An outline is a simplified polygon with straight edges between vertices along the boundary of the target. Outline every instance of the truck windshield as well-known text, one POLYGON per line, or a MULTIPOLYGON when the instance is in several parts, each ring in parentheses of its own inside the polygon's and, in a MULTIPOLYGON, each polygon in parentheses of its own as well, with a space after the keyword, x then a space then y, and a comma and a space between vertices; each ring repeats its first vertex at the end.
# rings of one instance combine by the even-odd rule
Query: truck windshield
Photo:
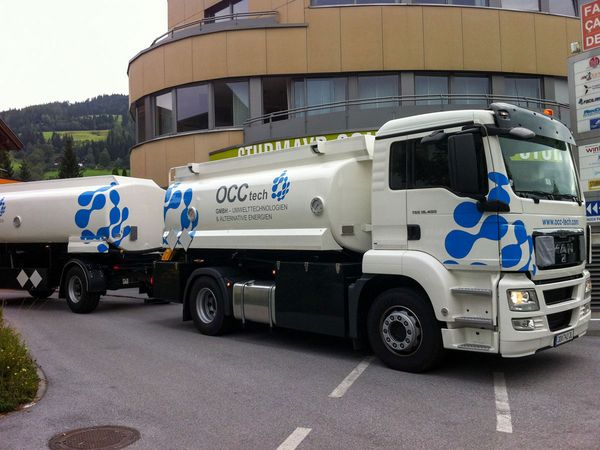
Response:
POLYGON ((538 136, 530 140, 522 140, 503 136, 499 138, 507 173, 513 190, 519 196, 528 198, 570 201, 580 201, 579 192, 576 175, 571 155, 566 142, 554 139, 538 136))

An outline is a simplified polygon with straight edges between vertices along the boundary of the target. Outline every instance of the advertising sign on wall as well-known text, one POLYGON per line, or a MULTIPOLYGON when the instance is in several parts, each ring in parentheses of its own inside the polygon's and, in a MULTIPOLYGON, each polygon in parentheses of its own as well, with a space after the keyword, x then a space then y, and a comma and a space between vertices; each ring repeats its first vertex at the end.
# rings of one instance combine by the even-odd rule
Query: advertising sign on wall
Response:
POLYGON ((600 57, 596 56, 592 56, 575 63, 574 68, 575 104, 576 111, 577 129, 578 133, 588 132, 592 130, 600 129, 600 57))
POLYGON ((600 143, 595 143, 579 146, 579 159, 580 175, 583 191, 600 191, 600 143))
POLYGON ((583 46, 584 52, 600 46, 600 0, 596 0, 582 5, 580 14, 582 27, 583 46))
POLYGON ((362 135, 375 135, 376 131, 373 130, 369 131, 362 131, 346 133, 339 133, 323 135, 302 137, 293 138, 267 142, 221 150, 214 152, 209 155, 209 161, 217 160, 235 157, 240 157, 264 153, 293 149, 304 145, 313 144, 322 141, 326 141, 344 139, 350 137, 362 135))

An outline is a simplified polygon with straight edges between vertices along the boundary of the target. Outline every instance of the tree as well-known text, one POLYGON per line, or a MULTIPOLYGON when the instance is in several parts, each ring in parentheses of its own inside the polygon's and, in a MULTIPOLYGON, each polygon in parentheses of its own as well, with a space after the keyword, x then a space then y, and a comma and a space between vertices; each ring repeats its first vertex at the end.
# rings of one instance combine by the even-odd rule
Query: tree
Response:
POLYGON ((8 151, 3 150, 1 151, 0 152, 0 168, 3 172, 3 176, 10 178, 14 178, 14 171, 12 167, 12 162, 10 157, 8 153, 8 151))
POLYGON ((115 167, 115 168, 112 169, 112 175, 119 175, 119 169, 115 167))
POLYGON ((122 169, 122 174, 120 175, 124 176, 128 176, 127 169, 123 168, 125 169, 122 169))
POLYGON ((74 146, 73 138, 70 134, 64 137, 64 152, 60 162, 59 169, 59 178, 66 178, 81 177, 82 175, 81 170, 77 162, 74 146))
POLYGON ((103 168, 108 168, 111 164, 111 160, 110 155, 107 149, 105 148, 100 152, 98 160, 99 165, 103 168))
POLYGON ((96 164, 96 162, 93 150, 91 149, 89 149, 85 158, 85 160, 84 160, 87 167, 94 168, 96 164))
POLYGON ((18 177, 23 181, 30 181, 32 178, 32 174, 29 168, 29 166, 26 159, 23 159, 19 170, 18 177))

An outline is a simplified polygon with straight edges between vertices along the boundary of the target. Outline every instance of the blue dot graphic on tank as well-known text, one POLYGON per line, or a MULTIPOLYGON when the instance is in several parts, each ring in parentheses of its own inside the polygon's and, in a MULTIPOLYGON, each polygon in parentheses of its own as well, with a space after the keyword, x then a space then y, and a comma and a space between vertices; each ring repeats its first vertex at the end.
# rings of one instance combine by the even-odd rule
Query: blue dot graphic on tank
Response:
POLYGON ((165 194, 164 211, 164 219, 167 215, 167 212, 171 209, 175 209, 179 208, 182 199, 182 195, 181 191, 177 190, 177 188, 181 183, 177 182, 169 186, 165 194))
POLYGON ((123 224, 129 217, 129 208, 125 207, 120 207, 121 200, 120 195, 116 189, 117 183, 113 181, 110 185, 99 188, 93 191, 84 191, 78 198, 78 205, 84 208, 77 210, 74 220, 77 226, 82 230, 80 238, 85 241, 92 241, 97 240, 102 241, 97 246, 98 252, 103 253, 108 252, 110 246, 105 242, 112 239, 113 245, 118 247, 124 238, 126 238, 131 232, 131 226, 123 224), (100 227, 96 230, 88 228, 94 212, 104 211, 107 206, 110 207, 109 214, 109 225, 100 227))
MULTIPOLYGON (((454 260, 445 260, 444 264, 459 265, 458 261, 468 256, 479 241, 483 239, 494 241, 501 241, 508 233, 511 227, 506 218, 499 214, 491 214, 482 221, 484 213, 478 209, 475 202, 468 201, 458 204, 453 213, 453 220, 459 226, 466 229, 473 229, 479 225, 479 231, 471 232, 459 229, 450 231, 445 238, 445 248, 447 252, 454 260)), ((503 268, 511 268, 515 266, 522 260, 524 243, 529 255, 526 264, 517 270, 522 271, 530 270, 533 252, 533 241, 522 221, 516 221, 512 226, 515 235, 516 243, 507 245, 501 248, 501 263, 503 268)), ((499 201, 510 205, 510 196, 505 187, 509 185, 509 180, 505 175, 498 172, 490 172, 488 177, 496 186, 491 189, 488 195, 488 201, 499 201)), ((470 266, 485 266, 484 262, 471 262, 470 266)), ((535 273, 536 269, 534 264, 531 270, 535 273)))
MULTIPOLYGON (((198 224, 199 220, 199 216, 196 214, 193 222, 189 218, 189 212, 193 198, 193 192, 192 188, 189 188, 184 191, 180 189, 178 189, 181 183, 177 182, 170 186, 165 194, 164 213, 164 218, 166 223, 166 217, 170 210, 179 215, 180 231, 187 231, 188 233, 194 230, 198 224)), ((168 245, 166 240, 163 236, 163 244, 168 245)), ((177 244, 181 244, 180 237, 177 240, 177 244)), ((189 236, 193 239, 193 236, 189 236)))
POLYGON ((287 170, 283 170, 283 171, 279 176, 275 177, 273 181, 272 192, 271 197, 279 202, 282 201, 289 192, 291 183, 287 175, 287 170))
POLYGON ((1 218, 4 214, 6 210, 6 205, 5 198, 3 197, 1 198, 0 199, 0 216, 1 218))

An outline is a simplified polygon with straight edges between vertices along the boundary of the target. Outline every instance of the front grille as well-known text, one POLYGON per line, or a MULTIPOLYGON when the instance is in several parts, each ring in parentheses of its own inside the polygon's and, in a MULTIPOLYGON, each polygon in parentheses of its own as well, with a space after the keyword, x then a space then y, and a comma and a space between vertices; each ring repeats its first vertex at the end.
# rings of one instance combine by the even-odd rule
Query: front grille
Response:
POLYGON ((582 263, 585 257, 585 243, 583 230, 579 231, 558 231, 542 233, 534 233, 536 255, 540 257, 538 261, 538 268, 541 270, 553 269, 574 266, 582 263), (551 236, 553 241, 546 242, 551 236), (548 245, 553 245, 549 250, 548 245), (550 261, 554 261, 551 265, 550 261), (547 255, 542 258, 542 255, 547 255))
POLYGON ((560 303, 571 300, 573 291, 573 286, 566 287, 555 289, 547 290, 543 292, 544 297, 546 305, 552 305, 560 303))
POLYGON ((572 310, 568 310, 562 312, 551 314, 547 316, 550 331, 556 331, 567 327, 570 323, 572 315, 572 310))

